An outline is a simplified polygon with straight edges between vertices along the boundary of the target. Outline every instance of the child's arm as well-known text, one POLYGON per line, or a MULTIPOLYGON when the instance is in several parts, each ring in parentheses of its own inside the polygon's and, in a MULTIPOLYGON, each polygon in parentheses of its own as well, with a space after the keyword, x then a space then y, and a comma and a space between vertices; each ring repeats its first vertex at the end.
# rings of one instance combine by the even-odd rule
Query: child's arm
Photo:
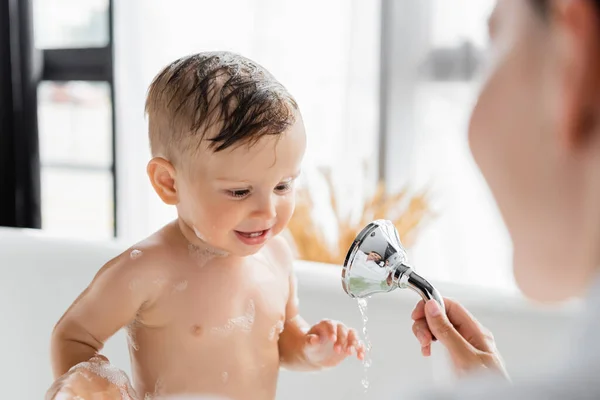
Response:
POLYGON ((126 253, 109 262, 100 270, 91 283, 80 295, 57 323, 53 332, 51 342, 51 355, 53 371, 55 378, 63 375, 72 367, 82 362, 89 360, 100 352, 105 342, 120 329, 133 321, 139 311, 151 303, 156 297, 156 289, 153 285, 153 270, 151 266, 144 265, 147 258, 143 256, 134 260, 126 253))
POLYGON ((281 365, 288 369, 309 371, 337 365, 348 356, 356 354, 359 359, 364 358, 364 348, 355 330, 346 327, 343 323, 330 320, 324 320, 312 327, 299 315, 296 279, 292 269, 293 258, 287 244, 283 241, 278 246, 280 250, 278 255, 280 260, 290 267, 290 275, 289 282, 290 286, 288 302, 286 308, 286 319, 283 331, 279 339, 279 348, 281 365))

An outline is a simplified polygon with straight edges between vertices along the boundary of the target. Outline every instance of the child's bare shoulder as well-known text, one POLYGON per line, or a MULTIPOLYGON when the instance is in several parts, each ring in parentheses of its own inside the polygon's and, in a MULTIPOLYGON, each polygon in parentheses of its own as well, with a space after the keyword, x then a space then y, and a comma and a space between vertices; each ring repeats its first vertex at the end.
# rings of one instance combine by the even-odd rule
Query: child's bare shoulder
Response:
POLYGON ((141 241, 130 247, 117 256, 106 263, 97 274, 92 284, 110 285, 117 289, 122 289, 133 290, 138 293, 147 295, 156 294, 156 282, 168 280, 170 271, 169 265, 172 265, 173 250, 169 248, 169 243, 161 238, 160 235, 153 235, 148 238, 141 241))

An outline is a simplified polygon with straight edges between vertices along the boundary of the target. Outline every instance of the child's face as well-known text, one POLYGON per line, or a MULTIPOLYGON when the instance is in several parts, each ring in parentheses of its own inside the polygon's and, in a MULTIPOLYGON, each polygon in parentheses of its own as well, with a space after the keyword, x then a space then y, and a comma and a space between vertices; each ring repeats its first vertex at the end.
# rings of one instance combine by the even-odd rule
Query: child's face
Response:
POLYGON ((189 173, 178 179, 176 184, 179 200, 177 207, 180 218, 193 230, 199 238, 211 246, 233 255, 243 256, 256 253, 270 238, 278 234, 285 228, 293 213, 295 204, 294 182, 299 173, 306 143, 305 132, 302 120, 298 115, 296 123, 280 136, 266 136, 249 148, 243 145, 215 153, 209 150, 203 150, 193 162, 189 173))

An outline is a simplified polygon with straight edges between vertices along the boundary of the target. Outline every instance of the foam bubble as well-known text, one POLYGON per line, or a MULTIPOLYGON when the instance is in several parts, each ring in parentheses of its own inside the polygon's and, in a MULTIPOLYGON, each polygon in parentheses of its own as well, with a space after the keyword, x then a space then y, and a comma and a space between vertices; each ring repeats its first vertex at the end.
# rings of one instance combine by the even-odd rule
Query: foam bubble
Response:
POLYGON ((216 257, 225 257, 229 255, 229 253, 225 251, 210 247, 206 246, 201 247, 190 243, 188 247, 189 254, 194 258, 202 262, 202 267, 209 260, 216 257))
POLYGON ((136 332, 137 328, 136 323, 135 321, 126 327, 127 339, 127 341, 129 345, 133 350, 137 351, 139 350, 139 346, 136 341, 136 332))
POLYGON ((193 229, 196 236, 196 237, 204 242, 206 242, 207 241, 203 235, 200 232, 197 228, 197 227, 194 226, 193 229))
POLYGON ((323 345, 320 344, 305 346, 304 353, 306 359, 310 362, 315 364, 319 364, 328 359, 336 354, 334 348, 334 343, 329 342, 323 345))
POLYGON ((159 277, 154 280, 153 283, 161 288, 167 283, 167 279, 163 277, 159 277))
POLYGON ((155 383, 154 394, 155 396, 159 396, 163 391, 163 382, 161 378, 158 378, 155 383))
POLYGON ((279 335, 283 332, 284 328, 284 324, 283 320, 279 320, 271 329, 269 335, 269 340, 273 341, 274 340, 279 337, 279 335))
POLYGON ((185 291, 188 285, 188 281, 186 280, 184 280, 174 285, 173 290, 176 292, 180 292, 185 291))
POLYGON ((96 375, 101 378, 105 379, 110 383, 119 388, 123 400, 132 400, 132 399, 129 393, 134 393, 128 377, 123 371, 113 366, 107 362, 99 358, 93 358, 89 361, 80 363, 70 369, 72 371, 78 369, 86 370, 96 375))
POLYGON ((138 258, 143 254, 140 250, 136 249, 133 249, 130 254, 130 258, 133 260, 138 258))
POLYGON ((256 310, 255 309, 255 305, 253 300, 250 300, 245 313, 243 316, 241 316, 229 319, 224 326, 216 327, 212 328, 211 333, 227 336, 231 334, 235 330, 239 330, 245 333, 251 332, 254 323, 256 310))
POLYGON ((161 378, 158 378, 155 383, 154 393, 146 393, 144 397, 144 400, 157 400, 162 392, 162 382, 161 378))

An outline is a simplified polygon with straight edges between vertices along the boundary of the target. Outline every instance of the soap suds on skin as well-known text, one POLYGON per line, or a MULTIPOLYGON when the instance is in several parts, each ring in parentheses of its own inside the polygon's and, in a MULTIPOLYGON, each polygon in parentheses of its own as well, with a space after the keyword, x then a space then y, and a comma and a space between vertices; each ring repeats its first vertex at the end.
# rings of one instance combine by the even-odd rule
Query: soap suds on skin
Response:
POLYGON ((135 249, 131 251, 130 256, 131 259, 134 260, 138 258, 143 254, 140 250, 135 249))
POLYGON ((125 329, 126 329, 127 341, 129 345, 134 351, 138 351, 139 350, 139 346, 137 342, 136 341, 136 337, 137 323, 138 322, 134 321, 128 325, 125 329))
POLYGON ((207 241, 204 236, 200 233, 198 229, 194 226, 193 229, 195 234, 198 239, 204 242, 208 242, 207 241))
POLYGON ((107 362, 98 358, 93 358, 89 361, 80 363, 70 369, 72 371, 78 369, 86 370, 100 377, 105 379, 117 387, 118 387, 121 393, 122 400, 133 400, 129 393, 134 393, 133 389, 127 376, 124 372, 113 366, 107 362))
POLYGON ((152 393, 146 393, 144 397, 144 400, 158 400, 162 392, 162 381, 160 377, 156 382, 155 385, 154 392, 152 393))
POLYGON ((211 259, 217 257, 226 257, 229 253, 224 251, 213 248, 205 247, 200 247, 190 243, 188 246, 188 250, 190 255, 200 262, 201 266, 203 266, 211 259))
POLYGON ((157 278, 152 282, 156 285, 160 288, 161 288, 167 283, 167 279, 163 277, 158 277, 160 278, 157 278))
POLYGON ((310 362, 315 364, 319 364, 324 361, 335 355, 336 353, 334 349, 334 343, 328 342, 327 344, 323 345, 318 344, 314 345, 305 346, 304 354, 306 359, 310 362), (321 346, 328 346, 325 350, 321 346))
MULTIPOLYGON (((200 232, 196 226, 191 226, 194 232, 196 237, 206 245, 202 247, 191 244, 188 247, 191 253, 195 254, 196 256, 209 257, 224 257, 228 255, 228 253, 222 250, 218 249, 212 247, 208 244, 209 242, 205 236, 200 232)), ((212 229, 215 229, 214 225, 212 229)))
POLYGON ((239 330, 245 333, 251 332, 254 323, 256 310, 255 309, 255 305, 253 300, 250 300, 245 313, 243 316, 236 317, 229 319, 225 325, 218 327, 214 327, 211 329, 211 333, 226 336, 230 335, 235 330, 239 330))
POLYGON ((269 335, 269 340, 272 341, 279 337, 279 335, 283 332, 284 328, 284 324, 283 320, 279 320, 271 329, 269 335))
POLYGON ((182 292, 187 289, 188 283, 187 279, 174 285, 173 290, 176 292, 182 292))

